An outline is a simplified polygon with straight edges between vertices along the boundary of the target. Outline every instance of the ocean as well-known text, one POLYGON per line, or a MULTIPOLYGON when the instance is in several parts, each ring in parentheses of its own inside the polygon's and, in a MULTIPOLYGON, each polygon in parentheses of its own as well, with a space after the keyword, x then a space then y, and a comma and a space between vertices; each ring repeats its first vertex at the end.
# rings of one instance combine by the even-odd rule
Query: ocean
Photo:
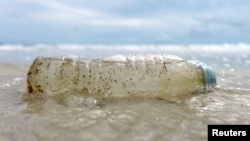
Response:
POLYGON ((76 44, 46 45, 41 44, 33 45, 0 45, 0 111, 0 140, 9 141, 39 141, 43 140, 50 141, 86 140, 121 141, 133 140, 140 141, 160 141, 165 140, 184 141, 203 141, 207 140, 207 125, 212 124, 250 124, 250 118, 250 44, 238 43, 240 44, 188 45, 126 45, 74 45, 76 44), (106 98, 99 96, 84 95, 74 92, 68 92, 60 95, 50 96, 34 95, 26 93, 26 77, 29 67, 34 59, 38 56, 44 56, 51 57, 56 56, 75 55, 80 57, 89 59, 102 58, 119 54, 169 54, 178 56, 186 60, 199 60, 211 66, 215 69, 217 77, 217 86, 212 92, 192 95, 174 100, 142 97, 106 98))

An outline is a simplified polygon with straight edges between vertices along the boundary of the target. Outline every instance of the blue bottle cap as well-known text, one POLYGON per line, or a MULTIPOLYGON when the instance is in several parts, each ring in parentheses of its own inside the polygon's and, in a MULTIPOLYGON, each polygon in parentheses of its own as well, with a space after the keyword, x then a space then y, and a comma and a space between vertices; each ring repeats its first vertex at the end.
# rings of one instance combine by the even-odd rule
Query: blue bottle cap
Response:
POLYGON ((188 61, 188 62, 193 64, 197 66, 197 67, 202 69, 203 70, 204 80, 204 86, 208 88, 215 87, 217 85, 216 74, 213 68, 210 66, 206 64, 199 61, 195 61, 191 60, 193 61, 188 61))
POLYGON ((202 68, 205 81, 205 86, 208 87, 215 87, 217 85, 216 74, 213 68, 212 67, 205 64, 201 64, 201 68, 202 68))

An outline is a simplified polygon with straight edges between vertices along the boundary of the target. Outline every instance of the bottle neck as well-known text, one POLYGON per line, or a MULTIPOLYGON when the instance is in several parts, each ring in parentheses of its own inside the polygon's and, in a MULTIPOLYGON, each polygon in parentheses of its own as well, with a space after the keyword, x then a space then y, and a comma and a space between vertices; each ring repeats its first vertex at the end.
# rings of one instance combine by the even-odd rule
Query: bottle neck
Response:
POLYGON ((193 61, 194 60, 190 61, 187 61, 192 64, 193 64, 202 71, 199 72, 202 73, 198 76, 201 76, 200 80, 202 80, 203 84, 204 87, 210 89, 208 88, 213 88, 217 85, 216 74, 213 68, 210 66, 204 63, 197 61, 193 61))

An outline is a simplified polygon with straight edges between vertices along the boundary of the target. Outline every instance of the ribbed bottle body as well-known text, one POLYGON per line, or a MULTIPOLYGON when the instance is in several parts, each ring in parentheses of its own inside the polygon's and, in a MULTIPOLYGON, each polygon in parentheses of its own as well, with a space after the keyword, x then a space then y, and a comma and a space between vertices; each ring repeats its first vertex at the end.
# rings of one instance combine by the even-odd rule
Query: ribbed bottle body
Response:
POLYGON ((27 78, 27 87, 29 93, 43 92, 59 92, 67 90, 71 90, 91 94, 96 94, 104 96, 115 96, 119 97, 124 96, 139 96, 162 97, 169 95, 178 95, 189 94, 194 92, 201 91, 204 87, 204 79, 203 70, 195 65, 179 58, 166 55, 131 55, 125 56, 119 55, 108 58, 92 60, 75 57, 39 57, 34 61, 29 70, 27 78))

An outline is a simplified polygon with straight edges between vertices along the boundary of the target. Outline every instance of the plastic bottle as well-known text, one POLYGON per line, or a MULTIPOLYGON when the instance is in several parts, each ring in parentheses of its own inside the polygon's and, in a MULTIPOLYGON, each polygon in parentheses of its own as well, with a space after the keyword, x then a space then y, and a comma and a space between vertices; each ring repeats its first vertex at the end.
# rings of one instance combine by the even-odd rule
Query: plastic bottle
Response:
POLYGON ((90 94, 95 94, 107 97, 111 96, 115 96, 119 97, 126 96, 165 97, 183 95, 195 93, 205 92, 216 86, 216 76, 214 70, 208 65, 195 61, 186 61, 176 56, 168 55, 147 54, 145 55, 117 55, 102 59, 94 59, 92 60, 80 58, 75 56, 53 57, 37 57, 31 65, 27 75, 27 89, 28 93, 58 93, 69 90, 90 94))

